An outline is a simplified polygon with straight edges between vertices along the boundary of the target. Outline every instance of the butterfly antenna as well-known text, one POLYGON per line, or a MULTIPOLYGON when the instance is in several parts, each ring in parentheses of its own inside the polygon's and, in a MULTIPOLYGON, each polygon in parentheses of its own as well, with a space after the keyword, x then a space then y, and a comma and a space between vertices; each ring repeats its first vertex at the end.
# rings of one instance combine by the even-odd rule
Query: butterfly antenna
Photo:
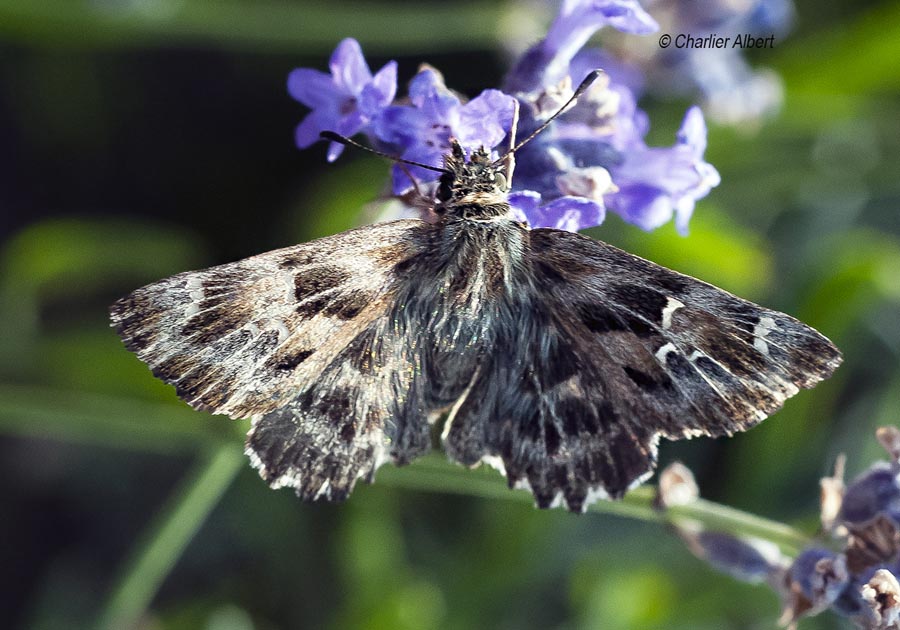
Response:
POLYGON ((518 99, 513 99, 513 114, 510 127, 508 148, 504 155, 496 163, 503 163, 507 185, 511 185, 513 175, 515 166, 514 150, 520 109, 518 99))
POLYGON ((414 161, 408 160, 379 151, 366 146, 351 139, 331 131, 323 131, 319 134, 322 139, 337 142, 346 146, 352 146, 369 152, 388 159, 394 162, 416 166, 429 170, 442 173, 448 173, 446 169, 414 161))
POLYGON ((567 102, 561 106, 558 110, 531 134, 512 148, 497 161, 498 163, 503 161, 510 154, 514 153, 520 149, 548 127, 551 122, 567 110, 597 79, 601 75, 605 73, 599 69, 595 69, 588 74, 579 85, 567 102))

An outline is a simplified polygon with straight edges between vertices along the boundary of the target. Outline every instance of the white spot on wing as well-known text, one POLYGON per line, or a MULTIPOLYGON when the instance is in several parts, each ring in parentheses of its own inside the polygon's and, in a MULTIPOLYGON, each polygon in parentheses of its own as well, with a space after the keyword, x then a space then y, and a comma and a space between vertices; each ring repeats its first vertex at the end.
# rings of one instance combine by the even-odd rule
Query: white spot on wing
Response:
POLYGON ((676 352, 676 347, 672 342, 668 342, 657 350, 655 354, 656 357, 659 362, 664 364, 669 353, 676 352))
POLYGON ((502 475, 506 476, 506 472, 504 464, 502 460, 499 456, 483 455, 480 461, 485 464, 498 471, 502 475))
POLYGON ((671 327, 673 314, 677 309, 685 306, 681 301, 668 296, 666 305, 662 312, 662 327, 667 330, 671 327))
POLYGON ((769 353, 768 343, 765 341, 765 337, 773 330, 778 328, 773 318, 764 315, 759 321, 755 327, 753 332, 754 338, 754 348, 767 356, 769 353))
POLYGON ((290 332, 286 325, 280 320, 274 319, 270 319, 270 326, 277 332, 278 338, 278 344, 283 343, 287 339, 290 334, 290 332))

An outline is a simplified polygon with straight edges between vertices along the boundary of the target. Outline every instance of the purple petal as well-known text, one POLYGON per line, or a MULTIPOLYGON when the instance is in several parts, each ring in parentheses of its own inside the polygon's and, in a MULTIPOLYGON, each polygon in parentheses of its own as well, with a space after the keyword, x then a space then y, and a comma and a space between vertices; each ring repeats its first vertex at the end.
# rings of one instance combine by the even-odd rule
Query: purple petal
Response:
POLYGON ((497 145, 507 134, 512 122, 515 99, 498 90, 485 90, 481 94, 464 105, 460 109, 458 124, 454 131, 461 144, 472 149, 482 145, 489 149, 497 145))
POLYGON ((372 80, 372 75, 363 55, 360 45, 355 39, 348 38, 341 41, 333 53, 329 63, 335 83, 343 88, 347 93, 355 95, 359 94, 364 86, 372 80))
POLYGON ((589 227, 600 225, 605 220, 605 208, 602 204, 595 201, 579 197, 569 196, 563 196, 538 209, 544 219, 544 224, 548 227, 571 231, 576 231, 589 227))
POLYGON ((896 471, 891 466, 879 461, 854 480, 845 491, 839 517, 840 522, 844 524, 858 524, 872 521, 880 514, 892 514, 900 510, 900 482, 896 471))
POLYGON ((436 122, 447 122, 452 112, 460 106, 460 101, 445 85, 441 76, 434 70, 428 68, 421 71, 409 82, 409 96, 413 104, 436 122))
POLYGON ((739 580, 752 583, 763 581, 776 575, 781 563, 772 556, 780 556, 775 546, 769 542, 758 540, 744 540, 729 534, 711 531, 703 531, 695 537, 698 554, 715 568, 739 580))
POLYGON ((649 34, 659 30, 659 25, 640 5, 636 0, 620 0, 606 3, 593 2, 594 5, 605 4, 604 10, 609 25, 623 32, 641 35, 649 34))
POLYGON ((512 208, 526 218, 534 215, 541 202, 541 193, 529 190, 521 190, 509 194, 508 201, 512 208))
POLYGON ((336 125, 337 121, 321 110, 314 110, 308 114, 296 128, 295 133, 295 142, 298 148, 303 149, 308 147, 319 140, 319 132, 326 130, 333 130, 336 125))
POLYGON ((706 128, 702 114, 698 108, 691 108, 687 113, 678 135, 678 141, 670 148, 654 147, 650 148, 637 144, 624 151, 625 161, 611 170, 613 181, 621 190, 607 197, 611 209, 627 220, 645 229, 655 229, 676 215, 676 227, 682 234, 686 233, 688 221, 693 211, 695 202, 709 193, 711 189, 720 183, 720 176, 714 167, 703 160, 703 154, 706 144, 706 128))
POLYGON ((337 100, 343 96, 330 75, 313 69, 303 68, 296 68, 289 74, 287 84, 288 91, 291 97, 312 109, 331 106, 337 100))
POLYGON ((333 162, 343 153, 344 149, 344 145, 336 142, 330 142, 327 153, 327 162, 333 162))
POLYGON ((670 220, 673 215, 673 209, 671 201, 660 189, 647 184, 637 183, 625 186, 621 185, 618 192, 607 195, 605 199, 609 208, 628 222, 648 231, 658 228, 670 220))
POLYGON ((382 96, 380 103, 382 105, 387 105, 391 103, 396 95, 397 87, 397 61, 390 61, 376 73, 372 80, 372 84, 382 96))
POLYGON ((681 126, 676 137, 678 143, 689 146, 697 156, 702 157, 706 149, 707 141, 707 130, 702 112, 698 106, 693 106, 687 111, 681 126))
POLYGON ((383 110, 373 122, 372 129, 376 136, 385 143, 399 145, 404 151, 416 143, 423 134, 423 127, 428 123, 421 111, 416 108, 408 106, 389 106, 383 110))
POLYGON ((365 124, 366 120, 363 115, 359 110, 353 110, 338 120, 336 130, 339 134, 349 137, 353 136, 361 130, 365 124))
MULTIPOLYGON (((412 188, 412 183, 404 169, 410 173, 418 182, 430 182, 438 178, 437 172, 411 165, 395 165, 392 171, 392 189, 395 194, 402 194, 412 188)), ((439 149, 416 144, 403 153, 402 157, 409 160, 440 167, 443 162, 443 152, 439 149)))
POLYGON ((658 30, 659 26, 651 16, 647 14, 636 0, 567 0, 563 5, 559 15, 550 28, 542 45, 553 54, 553 63, 567 66, 574 56, 597 30, 608 25, 622 31, 634 34, 647 34, 658 30))

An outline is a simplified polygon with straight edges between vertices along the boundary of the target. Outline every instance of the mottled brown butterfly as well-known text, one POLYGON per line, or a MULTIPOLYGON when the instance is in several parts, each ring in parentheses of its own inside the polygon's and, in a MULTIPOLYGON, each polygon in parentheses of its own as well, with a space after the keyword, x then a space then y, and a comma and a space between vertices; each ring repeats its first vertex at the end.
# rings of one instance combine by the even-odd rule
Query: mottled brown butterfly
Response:
POLYGON ((486 461, 506 472, 510 486, 530 488, 540 508, 562 504, 578 512, 598 497, 619 497, 653 472, 659 439, 728 435, 748 429, 779 409, 787 398, 831 375, 842 359, 827 338, 795 319, 577 233, 551 229, 532 229, 514 217, 507 200, 515 146, 496 161, 482 148, 469 157, 454 143, 429 204, 434 223, 411 219, 376 224, 204 270, 182 273, 137 290, 112 306, 112 323, 128 347, 195 409, 253 420, 245 451, 271 487, 291 486, 302 499, 344 500, 360 477, 369 482, 384 461, 405 464, 429 450, 437 431, 450 458, 469 467, 486 461))

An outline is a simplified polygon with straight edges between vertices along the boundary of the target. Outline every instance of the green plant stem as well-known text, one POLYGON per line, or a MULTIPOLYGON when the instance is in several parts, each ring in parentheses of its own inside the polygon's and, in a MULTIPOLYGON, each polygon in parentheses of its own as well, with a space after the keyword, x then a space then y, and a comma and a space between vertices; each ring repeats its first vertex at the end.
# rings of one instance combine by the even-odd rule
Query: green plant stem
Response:
POLYGON ((240 448, 233 444, 218 447, 205 454, 173 494, 168 503, 148 529, 143 539, 137 546, 133 557, 129 559, 122 574, 100 614, 96 627, 100 630, 113 630, 135 627, 164 579, 171 571, 189 542, 205 521, 242 466, 244 459, 240 448))
MULTIPOLYGON (((706 500, 699 499, 685 506, 674 506, 664 512, 654 509, 655 487, 646 484, 629 492, 623 499, 616 501, 598 501, 590 506, 589 511, 654 522, 675 524, 700 523, 706 529, 724 532, 738 536, 755 537, 775 543, 786 553, 793 555, 810 542, 810 537, 787 525, 706 500)), ((443 492, 495 499, 533 501, 529 492, 509 490, 505 481, 497 472, 485 468, 469 470, 446 461, 434 455, 422 459, 406 468, 384 467, 379 471, 376 483, 431 492, 443 492)))

